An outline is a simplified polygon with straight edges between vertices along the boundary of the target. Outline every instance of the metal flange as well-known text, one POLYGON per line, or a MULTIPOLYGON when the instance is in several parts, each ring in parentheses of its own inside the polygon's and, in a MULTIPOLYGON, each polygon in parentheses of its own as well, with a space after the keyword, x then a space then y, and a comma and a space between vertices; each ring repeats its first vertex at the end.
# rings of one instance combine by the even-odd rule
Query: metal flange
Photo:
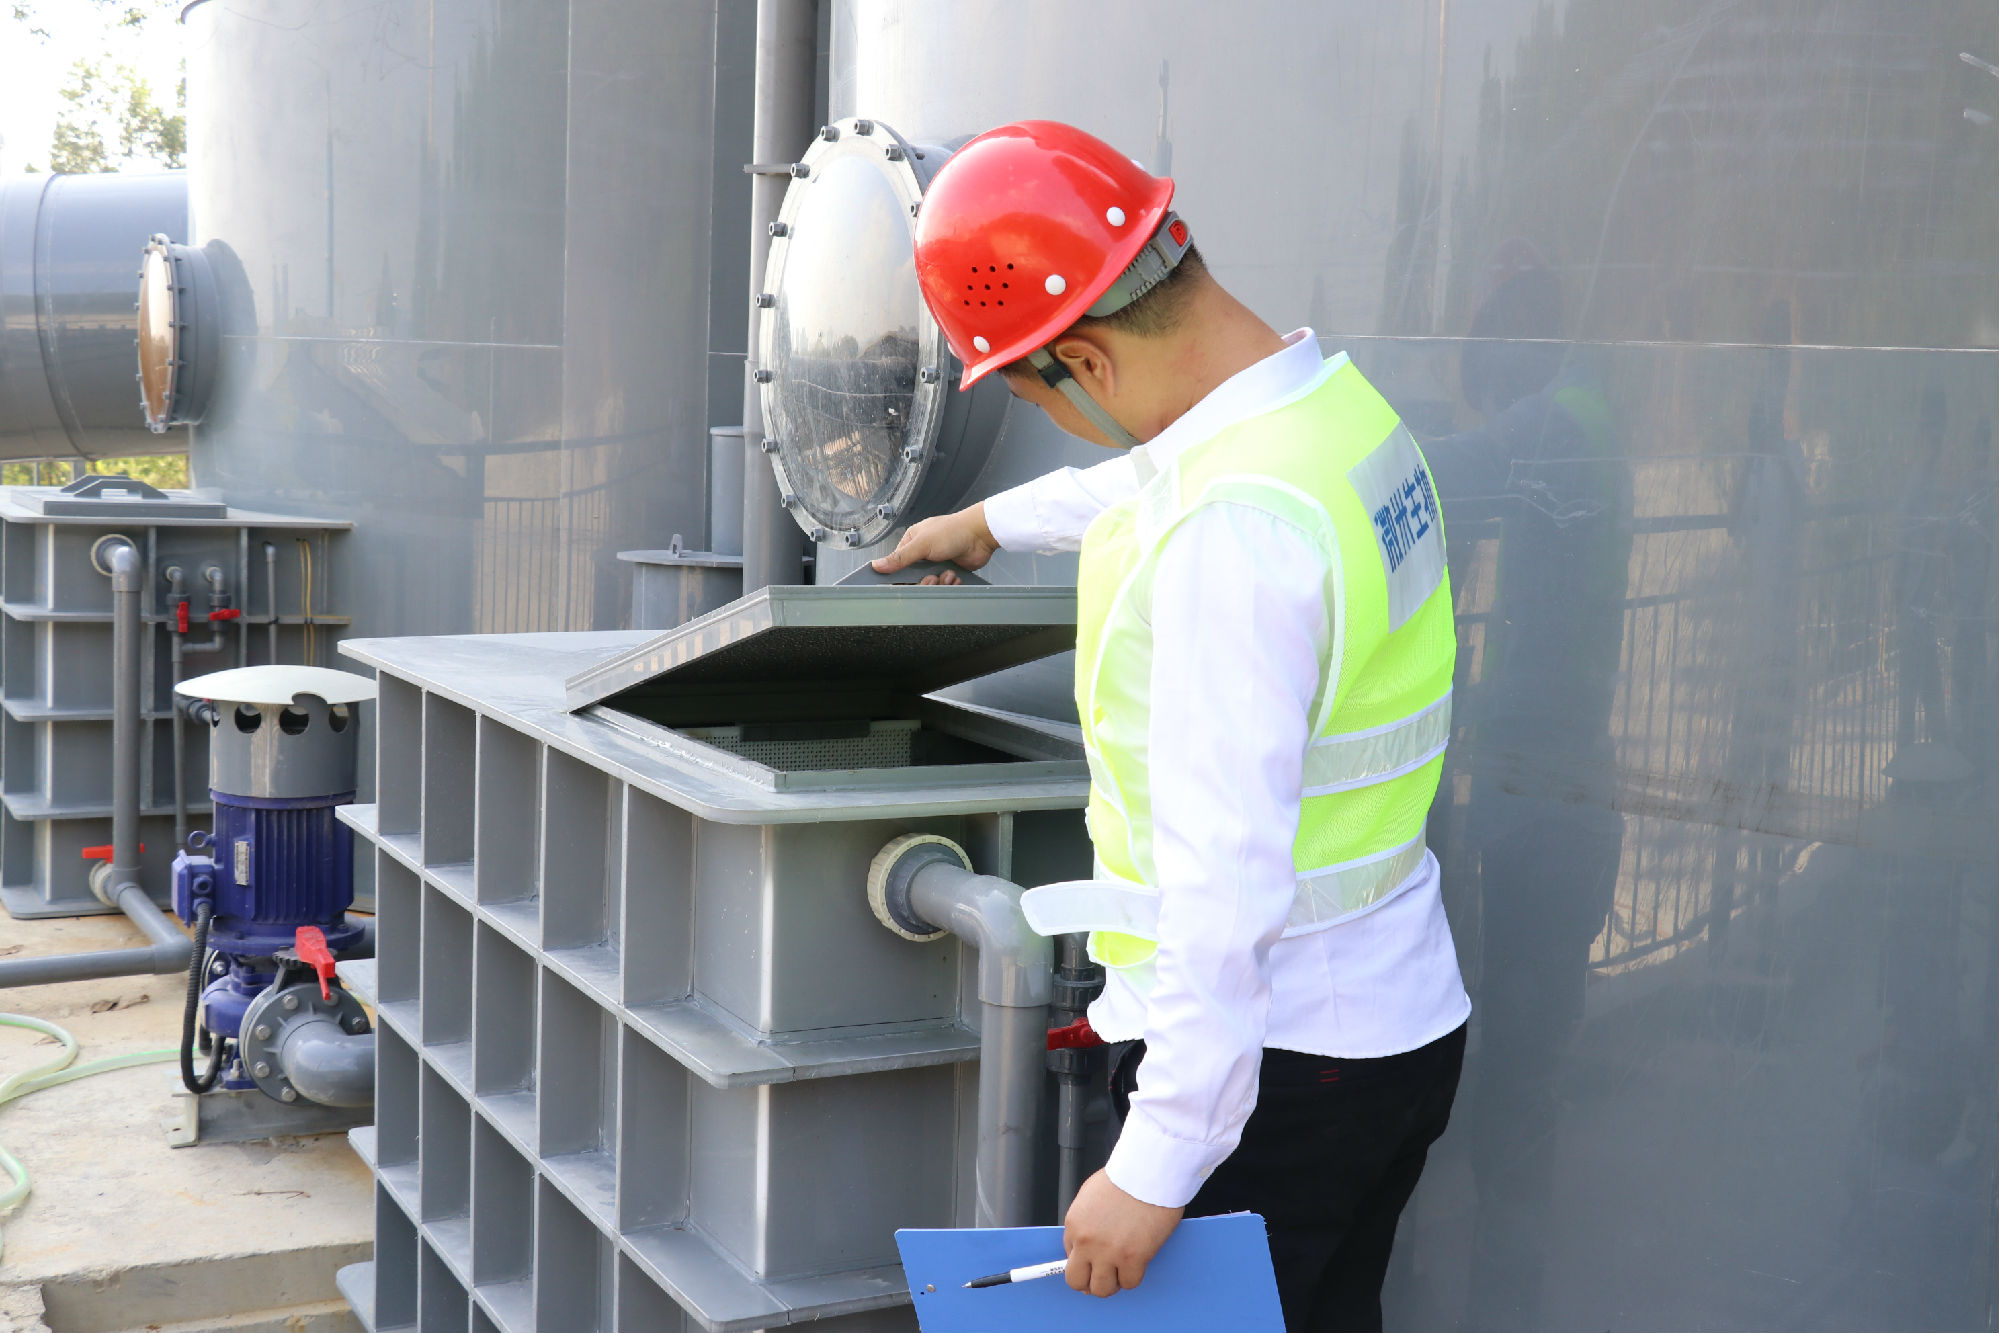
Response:
POLYGON ((949 933, 921 917, 910 905, 910 887, 918 870, 942 860, 970 870, 972 865, 963 848, 948 838, 933 834, 906 834, 891 840, 877 853, 871 864, 867 883, 868 901, 877 919, 889 930, 911 942, 931 942, 949 933))
POLYGON ((290 985, 275 985, 254 998, 244 1013, 238 1040, 239 1055, 244 1069, 260 1090, 275 1100, 289 1104, 304 1100, 286 1075, 279 1058, 290 1030, 305 1023, 333 1022, 348 1034, 364 1034, 371 1029, 364 1007, 354 995, 338 985, 332 986, 330 999, 322 998, 317 981, 309 978, 290 985))

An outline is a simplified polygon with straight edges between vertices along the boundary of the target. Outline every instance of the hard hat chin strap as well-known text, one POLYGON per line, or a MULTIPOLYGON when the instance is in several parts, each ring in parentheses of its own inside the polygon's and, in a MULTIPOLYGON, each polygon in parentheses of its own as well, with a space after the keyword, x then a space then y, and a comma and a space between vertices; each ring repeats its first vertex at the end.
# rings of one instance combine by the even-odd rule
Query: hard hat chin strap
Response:
POLYGON ((1038 372, 1045 384, 1063 394, 1079 412, 1113 444, 1123 448, 1135 448, 1141 443, 1088 394, 1067 368, 1045 348, 1037 348, 1026 356, 1027 363, 1038 372))

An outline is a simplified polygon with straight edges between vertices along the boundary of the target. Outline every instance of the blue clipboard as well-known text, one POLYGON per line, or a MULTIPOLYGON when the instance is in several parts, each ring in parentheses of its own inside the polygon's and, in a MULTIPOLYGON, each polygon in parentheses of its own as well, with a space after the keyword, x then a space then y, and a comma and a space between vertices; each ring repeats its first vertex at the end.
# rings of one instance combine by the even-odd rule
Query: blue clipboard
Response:
POLYGON ((1063 1257, 1062 1227, 995 1229, 904 1229, 895 1233, 921 1333, 1021 1333, 1025 1330, 1059 1330, 1063 1333, 1214 1333, 1283 1333, 1284 1327, 1263 1218, 1253 1213, 1240 1213, 1181 1221, 1150 1266, 1139 1288, 1102 1299, 1071 1290, 1061 1276, 980 1289, 965 1289, 963 1283, 981 1276, 1063 1257))

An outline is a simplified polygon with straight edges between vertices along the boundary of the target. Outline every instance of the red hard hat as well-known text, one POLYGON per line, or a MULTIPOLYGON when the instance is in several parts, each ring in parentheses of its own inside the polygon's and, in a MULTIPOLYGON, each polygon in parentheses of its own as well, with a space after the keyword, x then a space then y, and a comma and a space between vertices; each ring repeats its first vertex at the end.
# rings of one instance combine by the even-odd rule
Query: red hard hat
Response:
MULTIPOLYGON (((1106 142, 1065 123, 1025 120, 1000 127, 970 140, 941 167, 922 200, 914 239, 915 269, 928 306, 966 370, 961 389, 1042 346, 1082 317, 1124 273, 1166 218, 1174 181, 1152 176, 1106 142)), ((1173 218, 1177 248, 1186 245, 1185 225, 1173 218)))

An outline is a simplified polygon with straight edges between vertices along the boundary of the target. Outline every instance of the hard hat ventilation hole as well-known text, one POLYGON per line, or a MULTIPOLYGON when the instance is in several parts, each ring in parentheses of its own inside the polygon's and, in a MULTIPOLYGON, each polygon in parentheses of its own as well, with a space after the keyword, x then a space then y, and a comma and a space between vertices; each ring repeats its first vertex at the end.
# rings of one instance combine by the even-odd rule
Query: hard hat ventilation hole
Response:
POLYGON ((1010 263, 1005 266, 1009 271, 1013 270, 1015 266, 1013 263, 1010 263))

